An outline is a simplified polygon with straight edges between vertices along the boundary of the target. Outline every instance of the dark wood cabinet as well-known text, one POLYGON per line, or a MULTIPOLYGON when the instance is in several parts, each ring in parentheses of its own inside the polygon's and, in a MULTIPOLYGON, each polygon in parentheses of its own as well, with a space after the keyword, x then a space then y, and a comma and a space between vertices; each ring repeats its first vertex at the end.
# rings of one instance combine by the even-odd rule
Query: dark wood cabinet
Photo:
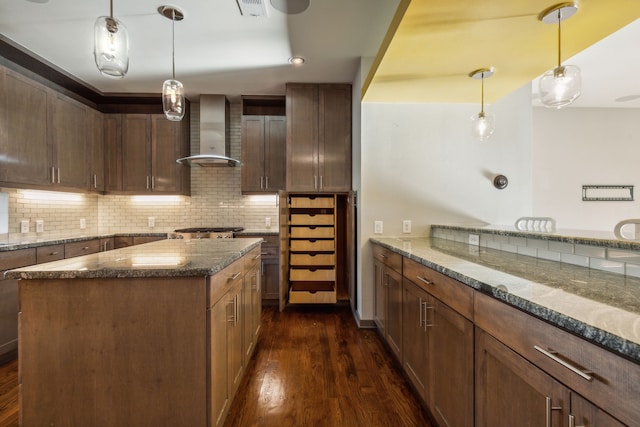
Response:
POLYGON ((433 309, 433 302, 429 294, 408 280, 403 279, 403 368, 420 396, 427 403, 429 399, 429 384, 430 380, 429 369, 429 329, 434 325, 428 321, 427 316, 433 309))
POLYGON ((377 245, 373 246, 375 285, 375 306, 374 319, 381 333, 398 359, 402 360, 403 297, 402 274, 402 256, 377 245))
POLYGON ((242 192, 246 194, 259 193, 275 193, 285 188, 285 159, 286 121, 284 116, 273 116, 243 115, 241 132, 242 144, 242 192))
POLYGON ((187 155, 189 142, 188 115, 180 122, 169 121, 163 115, 147 114, 126 114, 105 118, 105 138, 107 142, 107 191, 135 194, 190 194, 190 170, 185 166, 177 163, 176 159, 187 155))
POLYGON ((87 119, 88 123, 87 130, 87 144, 90 151, 89 173, 90 191, 101 193, 105 191, 105 132, 104 115, 96 110, 87 109, 87 119))
POLYGON ((52 186, 50 151, 47 134, 47 90, 42 86, 10 70, 0 68, 0 182, 14 186, 18 184, 41 186, 52 186))
POLYGON ((286 86, 286 112, 287 120, 286 153, 286 191, 309 191, 332 192, 350 191, 351 187, 351 84, 303 84, 293 83, 286 86))

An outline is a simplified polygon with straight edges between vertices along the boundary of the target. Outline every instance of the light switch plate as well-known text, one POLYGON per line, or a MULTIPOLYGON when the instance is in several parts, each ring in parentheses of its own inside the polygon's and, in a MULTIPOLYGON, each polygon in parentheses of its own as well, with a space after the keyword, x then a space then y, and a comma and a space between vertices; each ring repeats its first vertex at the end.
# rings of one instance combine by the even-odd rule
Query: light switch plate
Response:
POLYGON ((471 245, 479 246, 479 235, 475 234, 469 234, 468 240, 468 244, 471 245))
POLYGON ((148 217, 148 227, 155 227, 155 217, 148 217))
POLYGON ((383 221, 374 221, 374 233, 377 234, 382 234, 383 232, 383 221))
POLYGON ((403 220, 402 225, 402 232, 405 233, 411 233, 411 220, 403 220))
POLYGON ((41 233, 44 232, 44 220, 36 220, 36 231, 37 233, 41 233))
POLYGON ((86 227, 86 220, 85 218, 81 218, 80 221, 80 229, 85 229, 86 227))
POLYGON ((28 233, 29 231, 29 220, 21 220, 20 223, 20 232, 23 233, 28 233))
POLYGON ((265 226, 266 228, 270 228, 271 226, 271 219, 270 217, 266 217, 265 220, 265 226))

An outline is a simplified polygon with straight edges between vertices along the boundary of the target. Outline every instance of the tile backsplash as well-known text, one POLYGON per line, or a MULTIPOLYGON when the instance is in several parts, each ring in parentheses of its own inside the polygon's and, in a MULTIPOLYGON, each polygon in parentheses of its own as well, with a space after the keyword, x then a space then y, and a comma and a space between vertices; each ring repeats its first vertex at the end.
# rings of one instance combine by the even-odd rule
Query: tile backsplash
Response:
MULTIPOLYGON (((45 238, 49 237, 138 232, 170 232, 177 228, 200 226, 241 226, 247 229, 265 229, 265 218, 270 218, 272 230, 278 230, 277 195, 245 196, 241 195, 241 167, 193 167, 191 171, 191 196, 143 196, 101 195, 43 192, 4 188, 0 190, 8 194, 8 234, 0 233, 0 239, 45 238), (26 235, 19 232, 21 220, 29 220, 29 231, 26 235), (36 232, 36 220, 44 220, 44 232, 36 232), (155 227, 149 227, 149 217, 154 219, 155 227), (85 222, 86 228, 80 229, 81 219, 85 222)), ((231 102, 231 156, 239 159, 241 155, 240 118, 240 102, 231 102)), ((199 104, 191 103, 191 153, 199 152, 199 104)))

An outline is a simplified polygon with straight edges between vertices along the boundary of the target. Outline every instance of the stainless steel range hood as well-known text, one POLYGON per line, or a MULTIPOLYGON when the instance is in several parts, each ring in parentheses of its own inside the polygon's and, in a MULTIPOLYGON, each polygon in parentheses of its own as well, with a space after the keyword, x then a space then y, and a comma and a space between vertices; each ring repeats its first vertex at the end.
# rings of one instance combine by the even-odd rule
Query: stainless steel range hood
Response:
POLYGON ((177 162, 191 166, 195 165, 204 167, 227 166, 235 167, 240 164, 240 161, 229 156, 230 148, 230 136, 229 127, 230 105, 225 95, 200 95, 200 153, 178 159, 177 162))

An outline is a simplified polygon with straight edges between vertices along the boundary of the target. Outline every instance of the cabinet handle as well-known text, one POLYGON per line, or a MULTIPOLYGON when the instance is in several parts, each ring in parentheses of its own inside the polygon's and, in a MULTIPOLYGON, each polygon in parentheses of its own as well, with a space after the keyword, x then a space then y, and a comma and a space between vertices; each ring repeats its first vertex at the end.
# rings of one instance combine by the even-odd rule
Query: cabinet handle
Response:
POLYGON ((318 176, 314 175, 314 189, 318 189, 317 184, 317 177, 318 176))
POLYGON ((83 250, 88 250, 89 248, 90 247, 86 246, 81 249, 83 250))
POLYGON ((259 254, 255 256, 254 259, 255 260, 259 259, 261 256, 261 254, 259 254))
POLYGON ((238 278, 241 274, 241 272, 239 272, 233 275, 229 278, 229 281, 232 281, 238 278))
POLYGON ((433 285, 435 284, 431 281, 427 279, 420 276, 416 276, 417 279, 428 285, 433 285))
POLYGON ((60 168, 57 168, 57 183, 60 184, 60 168))
POLYGON ((149 189, 150 187, 150 180, 149 178, 151 177, 147 176, 146 177, 146 189, 149 189))
POLYGON ((557 356, 558 352, 551 349, 546 350, 534 344, 534 349, 551 359, 565 367, 583 378, 588 381, 592 381, 594 378, 590 375, 594 372, 589 371, 585 371, 578 368, 569 363, 557 356))
POLYGON ((155 189, 155 176, 151 176, 151 188, 154 189, 155 189))
POLYGON ((569 427, 585 427, 584 425, 576 426, 575 423, 575 416, 570 414, 569 417, 569 427))
POLYGON ((545 399, 546 408, 545 409, 546 418, 545 427, 551 427, 552 425, 552 411, 555 410, 562 410, 562 407, 556 407, 552 406, 552 398, 547 396, 545 399))
POLYGON ((428 303, 426 300, 424 303, 424 309, 425 315, 424 313, 425 321, 425 327, 424 329, 426 333, 427 327, 433 327, 433 319, 430 323, 428 320, 428 310, 433 310, 434 307, 432 305, 428 305, 428 303))
POLYGON ((59 252, 55 251, 56 252, 51 252, 50 255, 51 256, 57 255, 59 252))
POLYGON ((268 176, 265 176, 265 189, 268 189, 269 187, 269 183, 268 176))
MULTIPOLYGON (((426 324, 426 320, 423 321, 423 317, 426 313, 423 308, 423 301, 421 297, 420 296, 419 309, 419 326, 421 327, 426 324)), ((425 327, 425 332, 426 330, 426 326, 425 327)))
POLYGON ((323 177, 321 174, 320 179, 320 189, 323 189, 323 177))
POLYGON ((93 178, 93 185, 94 189, 97 188, 97 174, 94 173, 93 178))
POLYGON ((51 167, 51 182, 54 183, 55 183, 55 167, 51 167))
POLYGON ((264 189, 263 184, 263 176, 260 176, 260 189, 264 189))
POLYGON ((230 324, 231 323, 235 322, 235 307, 233 307, 232 310, 233 310, 232 313, 229 314, 229 306, 233 305, 235 306, 235 296, 233 300, 231 300, 227 301, 227 310, 228 316, 227 320, 230 324))

